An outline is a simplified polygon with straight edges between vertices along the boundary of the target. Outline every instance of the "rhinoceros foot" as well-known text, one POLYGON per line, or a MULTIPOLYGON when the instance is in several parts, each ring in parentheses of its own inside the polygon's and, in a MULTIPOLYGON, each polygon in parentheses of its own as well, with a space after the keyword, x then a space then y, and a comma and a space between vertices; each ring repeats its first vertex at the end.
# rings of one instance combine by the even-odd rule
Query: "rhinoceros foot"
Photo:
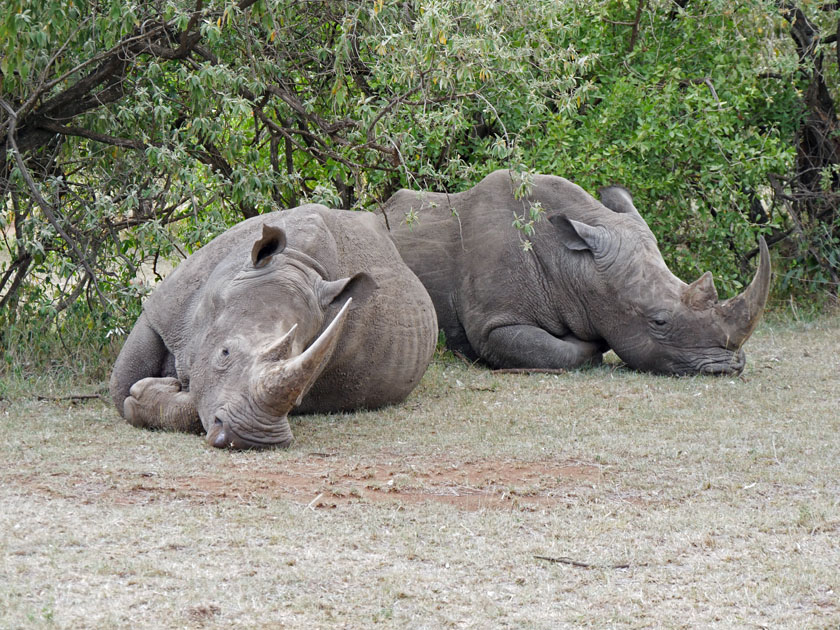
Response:
POLYGON ((182 391, 180 382, 174 377, 151 377, 140 380, 131 387, 129 396, 124 402, 124 414, 127 421, 135 427, 201 433, 203 428, 189 393, 182 391))

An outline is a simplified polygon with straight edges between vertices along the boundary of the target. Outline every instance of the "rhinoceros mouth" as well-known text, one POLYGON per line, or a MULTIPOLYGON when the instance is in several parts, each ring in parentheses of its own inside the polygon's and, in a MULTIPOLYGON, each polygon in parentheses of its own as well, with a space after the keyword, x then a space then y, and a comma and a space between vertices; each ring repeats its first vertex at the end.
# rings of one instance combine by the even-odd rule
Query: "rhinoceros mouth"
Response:
MULTIPOLYGON (((253 435, 245 436, 240 433, 232 423, 224 421, 217 417, 207 434, 207 442, 217 448, 237 450, 262 450, 272 448, 285 448, 291 445, 294 440, 289 430, 279 432, 278 436, 261 439, 253 435)), ((288 428, 288 420, 284 418, 282 424, 288 428)))
POLYGON ((263 450, 272 448, 276 448, 280 449, 289 447, 295 439, 291 437, 280 440, 262 440, 252 437, 247 437, 242 436, 231 427, 230 429, 231 439, 227 441, 223 439, 222 446, 228 448, 232 448, 236 450, 263 450))
POLYGON ((287 415, 275 416, 250 403, 243 408, 233 408, 229 405, 225 405, 216 412, 207 432, 207 442, 213 447, 238 450, 277 448, 286 448, 294 441, 287 415))
POLYGON ((724 359, 710 359, 702 361, 693 371, 708 375, 715 375, 722 376, 737 375, 741 373, 745 366, 745 355, 741 349, 736 352, 729 353, 728 357, 724 359))
POLYGON ((704 353, 704 356, 697 356, 676 361, 672 360, 669 364, 655 368, 649 370, 655 373, 681 377, 700 375, 730 376, 741 374, 746 364, 744 352, 740 349, 735 351, 724 349, 720 349, 715 352, 704 353))

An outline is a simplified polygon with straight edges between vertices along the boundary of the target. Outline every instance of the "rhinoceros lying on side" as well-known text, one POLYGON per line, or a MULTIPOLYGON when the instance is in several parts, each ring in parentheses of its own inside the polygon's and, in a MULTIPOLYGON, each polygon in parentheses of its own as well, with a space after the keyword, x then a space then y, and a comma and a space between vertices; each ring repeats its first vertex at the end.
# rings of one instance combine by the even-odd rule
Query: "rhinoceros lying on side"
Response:
POLYGON ((740 373, 746 361, 741 347, 753 331, 763 311, 769 288, 771 271, 768 250, 762 238, 759 268, 753 281, 742 295, 720 303, 710 272, 688 286, 667 270, 654 236, 622 187, 602 189, 600 203, 578 186, 561 177, 538 175, 527 200, 515 200, 513 175, 506 171, 495 171, 470 190, 456 194, 397 192, 384 207, 391 235, 403 259, 428 289, 449 347, 471 358, 481 358, 493 367, 570 368, 597 362, 609 347, 632 368, 668 374, 713 373, 740 373), (528 214, 529 202, 541 202, 547 217, 535 224, 531 251, 523 251, 521 234, 511 226, 516 215, 528 214), (414 212, 417 220, 407 223, 406 216, 414 212))
POLYGON ((118 358, 110 382, 111 395, 119 412, 134 426, 204 432, 209 443, 217 447, 250 448, 287 445, 293 440, 287 416, 294 407, 299 412, 322 412, 377 407, 403 400, 419 381, 430 360, 438 336, 434 308, 423 286, 403 263, 383 228, 373 216, 310 205, 263 215, 239 223, 183 261, 149 297, 118 358))

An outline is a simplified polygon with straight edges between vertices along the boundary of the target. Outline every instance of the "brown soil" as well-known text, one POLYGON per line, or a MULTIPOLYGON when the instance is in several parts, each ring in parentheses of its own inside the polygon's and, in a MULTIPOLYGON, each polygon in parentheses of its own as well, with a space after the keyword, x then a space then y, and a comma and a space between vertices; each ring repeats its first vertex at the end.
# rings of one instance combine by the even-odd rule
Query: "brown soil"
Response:
POLYGON ((579 484, 589 485, 600 477, 597 467, 576 463, 519 462, 486 460, 455 463, 429 462, 372 463, 355 464, 318 457, 310 458, 274 471, 249 471, 247 481, 241 477, 207 480, 190 480, 193 490, 214 494, 219 491, 250 492, 272 496, 283 496, 304 501, 312 508, 332 508, 348 502, 363 500, 408 503, 431 501, 453 504, 464 509, 494 508, 558 502, 579 484))
POLYGON ((128 473, 121 475, 113 471, 106 475, 91 474, 87 479, 55 479, 59 472, 50 477, 20 479, 21 483, 36 492, 89 502, 110 501, 119 504, 133 504, 172 500, 206 503, 228 498, 250 502, 278 499, 291 499, 310 509, 334 508, 356 502, 385 501, 403 504, 434 502, 451 504, 465 510, 512 508, 526 509, 563 502, 603 481, 603 472, 597 465, 578 462, 532 462, 485 459, 473 461, 447 462, 408 457, 382 455, 369 462, 350 461, 338 455, 314 453, 295 460, 258 467, 231 464, 209 476, 162 477, 154 473, 128 473))

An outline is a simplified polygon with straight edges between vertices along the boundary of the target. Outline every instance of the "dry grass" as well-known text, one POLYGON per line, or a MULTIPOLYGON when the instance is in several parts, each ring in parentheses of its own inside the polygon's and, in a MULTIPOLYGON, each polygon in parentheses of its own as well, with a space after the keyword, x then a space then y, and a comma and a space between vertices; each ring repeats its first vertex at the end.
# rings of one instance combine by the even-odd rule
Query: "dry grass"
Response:
POLYGON ((810 324, 762 326, 748 345, 749 362, 743 378, 662 378, 611 367, 559 376, 496 375, 456 363, 436 362, 406 404, 377 412, 296 418, 293 423, 298 442, 286 452, 232 453, 211 450, 197 437, 139 431, 124 424, 105 403, 38 402, 32 398, 0 401, 3 464, 0 470, 0 628, 755 628, 838 628, 840 619, 840 321, 836 315, 810 324), (571 559, 588 566, 551 562, 533 556, 571 559))

